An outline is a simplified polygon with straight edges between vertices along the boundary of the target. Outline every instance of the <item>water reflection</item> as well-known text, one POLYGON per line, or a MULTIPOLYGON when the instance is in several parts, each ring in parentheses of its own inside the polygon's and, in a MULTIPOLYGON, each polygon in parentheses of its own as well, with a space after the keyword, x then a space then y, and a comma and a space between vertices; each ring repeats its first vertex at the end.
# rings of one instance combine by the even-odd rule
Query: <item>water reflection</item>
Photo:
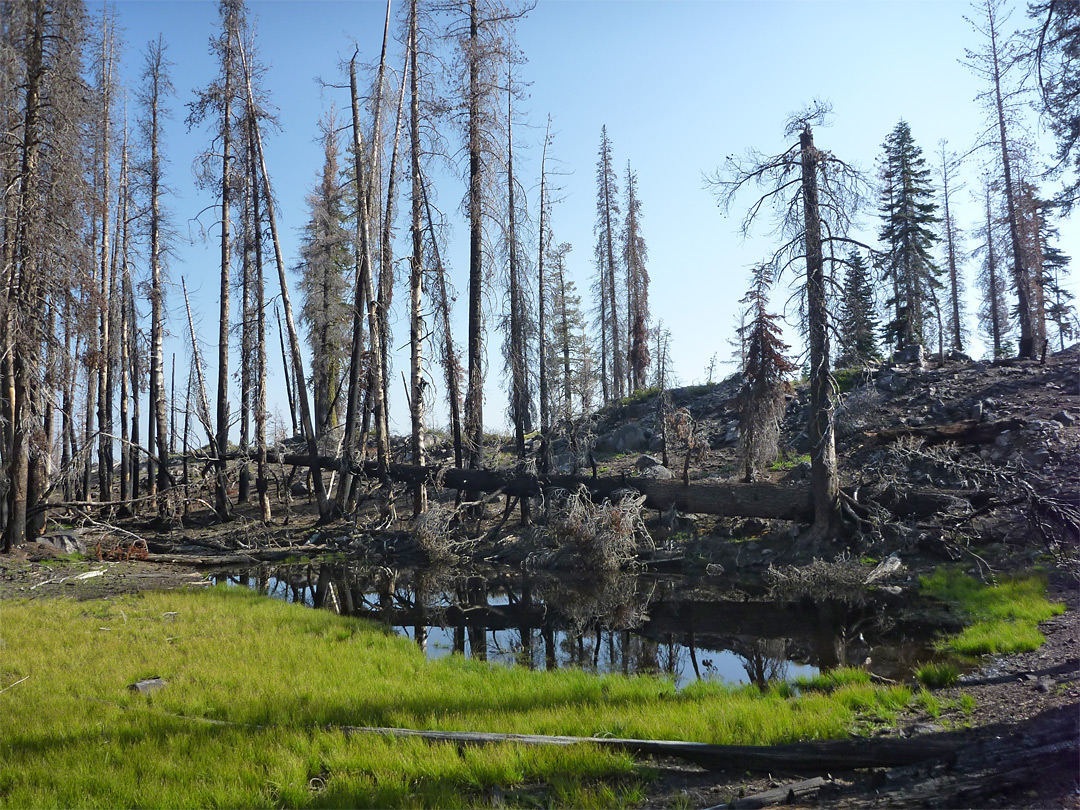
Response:
POLYGON ((256 589, 263 594, 388 624, 415 641, 431 659, 454 653, 482 660, 537 669, 580 668, 600 672, 665 674, 681 687, 698 679, 753 684, 762 687, 844 664, 862 665, 870 659, 879 675, 898 676, 892 665, 914 657, 903 643, 885 643, 880 633, 875 648, 865 638, 888 628, 880 606, 865 604, 854 607, 831 601, 786 603, 732 597, 718 588, 681 577, 662 577, 619 571, 598 573, 591 578, 507 570, 411 569, 341 562, 276 567, 264 566, 218 578, 256 589))

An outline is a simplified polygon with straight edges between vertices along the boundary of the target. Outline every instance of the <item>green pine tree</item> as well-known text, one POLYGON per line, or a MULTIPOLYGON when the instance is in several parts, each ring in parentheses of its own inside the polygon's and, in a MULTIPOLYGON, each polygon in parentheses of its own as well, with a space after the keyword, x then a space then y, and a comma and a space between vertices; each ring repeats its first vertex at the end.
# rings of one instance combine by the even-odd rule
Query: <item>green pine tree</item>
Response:
POLYGON ((860 253, 852 251, 845 263, 845 270, 838 328, 839 334, 839 353, 835 366, 842 368, 863 365, 880 359, 880 352, 877 338, 878 324, 868 267, 860 253))
POLYGON ((884 279, 891 284, 891 296, 885 304, 893 310, 893 318, 885 327, 886 340, 898 348, 925 343, 932 331, 936 289, 941 289, 940 272, 931 255, 937 238, 933 228, 938 221, 929 170, 906 122, 901 120, 885 140, 881 168, 880 212, 883 224, 879 234, 886 256, 884 279))

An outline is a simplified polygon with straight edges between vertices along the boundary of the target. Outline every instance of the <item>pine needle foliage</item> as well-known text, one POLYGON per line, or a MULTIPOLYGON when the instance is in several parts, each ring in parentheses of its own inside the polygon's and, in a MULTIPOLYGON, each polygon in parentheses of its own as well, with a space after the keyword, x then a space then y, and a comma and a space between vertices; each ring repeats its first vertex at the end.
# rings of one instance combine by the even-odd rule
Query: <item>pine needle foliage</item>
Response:
POLYGON ((743 384, 739 394, 739 441, 737 451, 740 464, 744 471, 744 481, 754 481, 757 468, 776 459, 778 452, 779 428, 784 409, 785 376, 795 371, 797 367, 785 354, 789 347, 781 338, 778 316, 768 311, 768 292, 773 280, 770 265, 762 263, 753 269, 751 288, 740 302, 746 305, 747 323, 739 332, 745 348, 745 361, 743 369, 743 384))
POLYGON ((852 251, 846 264, 842 298, 840 302, 839 343, 839 353, 836 364, 838 368, 848 368, 863 365, 881 359, 877 335, 878 325, 868 265, 857 251, 852 251))
POLYGON ((893 318, 886 326, 886 338, 900 348, 925 342, 930 328, 930 315, 935 305, 940 272, 930 254, 937 239, 933 229, 938 221, 929 169, 906 121, 901 120, 885 140, 881 165, 880 213, 883 223, 879 236, 887 256, 884 271, 885 280, 891 284, 892 294, 886 305, 893 307, 893 318))

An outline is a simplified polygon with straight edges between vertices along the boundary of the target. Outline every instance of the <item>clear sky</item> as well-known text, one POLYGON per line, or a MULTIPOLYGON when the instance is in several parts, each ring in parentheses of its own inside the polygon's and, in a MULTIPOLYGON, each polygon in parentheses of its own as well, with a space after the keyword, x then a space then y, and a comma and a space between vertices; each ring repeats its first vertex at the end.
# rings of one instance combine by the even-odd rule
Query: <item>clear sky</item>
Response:
MULTIPOLYGON (((884 138, 903 117, 931 165, 942 137, 958 152, 968 151, 987 124, 974 96, 983 89, 959 60, 980 43, 963 16, 972 13, 968 3, 949 0, 832 0, 776 1, 542 0, 518 26, 518 43, 528 60, 520 76, 530 87, 519 111, 517 174, 531 191, 530 209, 537 207, 540 146, 546 116, 553 118, 563 197, 552 215, 555 240, 574 244, 568 264, 580 290, 587 290, 594 270, 595 167, 601 127, 606 124, 621 177, 628 160, 638 175, 649 261, 652 317, 671 330, 675 370, 682 383, 704 380, 711 355, 729 359, 739 299, 748 285, 748 269, 775 244, 765 221, 750 240, 738 234, 739 210, 725 217, 702 180, 730 155, 752 147, 773 155, 787 146, 782 133, 785 116, 819 97, 834 104, 833 124, 816 132, 816 144, 861 167, 871 177, 884 138)), ((248 9, 258 20, 260 57, 270 68, 265 84, 280 112, 282 130, 267 142, 267 158, 279 204, 286 263, 296 264, 299 231, 308 216, 304 201, 322 164, 316 123, 331 102, 347 107, 346 92, 321 89, 315 78, 342 83, 341 63, 358 43, 362 59, 377 60, 385 5, 374 0, 249 0, 248 9)), ((216 351, 217 248, 201 238, 194 217, 214 200, 192 184, 191 160, 208 142, 208 129, 185 130, 186 104, 216 71, 206 43, 220 28, 216 1, 122 0, 117 4, 126 42, 126 73, 135 83, 146 41, 164 34, 177 90, 166 146, 174 197, 168 201, 179 235, 170 278, 185 277, 200 315, 203 357, 212 364, 216 351)), ((454 225, 448 260, 459 295, 455 337, 464 348, 468 229, 457 205, 465 189, 457 176, 438 179, 440 204, 454 225)), ((497 429, 506 421, 497 338, 489 329, 491 343, 485 423, 497 429)), ((978 224, 979 155, 961 170, 968 187, 955 196, 959 225, 971 232, 978 224)), ((182 298, 178 290, 169 297, 171 344, 181 370, 187 368, 182 298)), ((403 349, 395 361, 394 380, 407 365, 406 297, 396 294, 394 344, 403 349)), ((407 432, 407 409, 400 385, 392 385, 392 431, 407 432)), ((1061 247, 1077 261, 1080 231, 1075 218, 1061 224, 1061 247)), ((873 242, 878 224, 872 207, 863 218, 863 239, 873 242)), ((280 373, 272 361, 271 399, 284 400, 280 373)), ((1027 26, 1023 3, 1016 2, 1011 23, 1027 26)), ((974 286, 975 262, 964 263, 969 288, 974 286)), ((390 64, 399 66, 401 47, 394 43, 390 64)), ((969 329, 975 335, 974 304, 969 304, 969 329)), ((779 308, 788 295, 773 296, 779 308)))

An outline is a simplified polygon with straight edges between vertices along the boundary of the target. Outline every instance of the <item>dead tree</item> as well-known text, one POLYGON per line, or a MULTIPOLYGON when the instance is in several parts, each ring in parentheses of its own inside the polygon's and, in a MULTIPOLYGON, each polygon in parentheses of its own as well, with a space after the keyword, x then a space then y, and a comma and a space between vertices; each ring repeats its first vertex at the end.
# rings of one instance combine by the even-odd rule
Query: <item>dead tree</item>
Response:
POLYGON ((171 63, 166 59, 163 39, 159 36, 158 40, 148 44, 143 75, 146 84, 139 98, 144 110, 142 129, 149 151, 148 161, 143 167, 149 201, 149 218, 147 224, 149 235, 151 325, 149 403, 156 444, 148 449, 157 453, 157 484, 159 513, 163 513, 166 507, 164 495, 168 489, 168 439, 164 382, 163 336, 164 332, 163 235, 164 215, 161 209, 162 179, 163 170, 160 149, 162 118, 168 114, 163 105, 166 98, 174 93, 168 70, 171 63))
POLYGON ((752 151, 743 158, 730 157, 728 167, 707 178, 716 191, 721 207, 728 208, 747 185, 766 189, 749 208, 742 221, 742 231, 748 234, 765 206, 773 206, 785 241, 768 261, 777 279, 789 266, 804 263, 810 369, 810 419, 808 427, 811 451, 811 485, 814 507, 814 529, 810 540, 831 538, 839 526, 840 514, 833 416, 832 386, 829 371, 829 313, 827 307, 826 268, 848 263, 837 250, 858 243, 847 236, 853 215, 860 208, 866 183, 857 171, 832 154, 816 148, 811 125, 822 123, 830 111, 827 105, 817 103, 804 112, 790 117, 784 134, 789 138, 797 136, 799 142, 778 155, 768 156, 752 151))
POLYGON ((984 49, 978 52, 967 50, 966 55, 969 66, 975 75, 987 82, 989 88, 979 97, 986 107, 995 135, 990 135, 990 143, 999 153, 1012 258, 1013 285, 1017 296, 1017 318, 1020 329, 1018 355, 1022 358, 1036 358, 1043 348, 1038 343, 1038 326, 1032 298, 1034 275, 1040 270, 1025 267, 1019 220, 1019 189, 1013 178, 1015 140, 1010 131, 1017 91, 1009 91, 1005 86, 1009 70, 1018 64, 1016 43, 1003 37, 1002 29, 1008 17, 1008 12, 1003 12, 1003 0, 981 0, 978 6, 983 16, 977 21, 967 18, 973 29, 986 39, 984 49))
MULTIPOLYGON (((304 380, 302 356, 291 303, 278 233, 272 193, 260 131, 259 116, 253 116, 253 130, 255 149, 266 210, 278 273, 280 294, 289 336, 293 367, 300 381, 304 380)), ((312 458, 319 456, 306 388, 299 384, 296 393, 300 408, 302 427, 308 450, 312 458)), ((332 518, 332 505, 328 501, 321 473, 312 475, 320 520, 324 522, 332 518)), ((253 88, 251 64, 241 42, 240 51, 247 102, 252 107, 257 106, 253 88)))

